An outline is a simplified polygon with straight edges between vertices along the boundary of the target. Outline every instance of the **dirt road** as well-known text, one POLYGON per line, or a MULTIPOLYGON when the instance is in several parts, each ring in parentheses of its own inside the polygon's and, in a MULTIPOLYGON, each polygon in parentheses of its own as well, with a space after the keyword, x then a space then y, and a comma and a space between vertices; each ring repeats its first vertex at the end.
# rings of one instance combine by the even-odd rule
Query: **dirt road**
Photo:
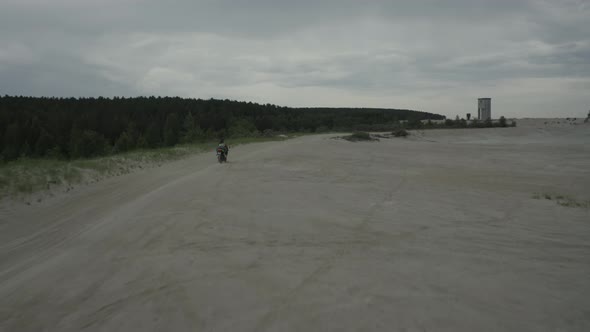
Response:
POLYGON ((578 202, 590 201, 590 127, 560 128, 531 127, 472 130, 446 130, 419 132, 407 139, 394 139, 371 143, 354 143, 330 139, 331 135, 303 137, 289 141, 240 146, 230 152, 230 164, 217 165, 213 154, 201 155, 157 168, 108 180, 74 193, 32 206, 10 206, 0 212, 0 331, 439 331, 590 331, 590 209, 557 205, 554 199, 533 199, 535 193, 569 196, 578 202))

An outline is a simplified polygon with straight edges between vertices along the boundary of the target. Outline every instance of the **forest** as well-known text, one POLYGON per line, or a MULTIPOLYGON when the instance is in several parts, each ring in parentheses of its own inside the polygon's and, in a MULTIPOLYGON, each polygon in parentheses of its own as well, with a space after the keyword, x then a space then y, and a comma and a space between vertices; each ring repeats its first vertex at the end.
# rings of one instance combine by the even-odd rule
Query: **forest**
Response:
POLYGON ((0 96, 0 159, 4 162, 24 157, 85 158, 137 149, 146 149, 227 137, 270 136, 280 133, 344 131, 362 130, 371 131, 385 131, 397 127, 402 122, 414 126, 421 126, 423 120, 443 120, 444 116, 425 112, 403 109, 353 108, 295 108, 228 100, 208 100, 173 97, 56 98, 50 97, 0 96))

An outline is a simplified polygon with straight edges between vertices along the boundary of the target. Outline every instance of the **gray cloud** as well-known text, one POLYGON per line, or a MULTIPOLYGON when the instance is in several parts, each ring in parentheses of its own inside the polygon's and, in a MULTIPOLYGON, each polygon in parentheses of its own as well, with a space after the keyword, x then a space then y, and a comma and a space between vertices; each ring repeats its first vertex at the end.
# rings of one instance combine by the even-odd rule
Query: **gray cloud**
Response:
POLYGON ((417 108, 452 116, 472 111, 477 96, 493 96, 496 112, 510 116, 555 116, 583 115, 590 106, 587 90, 590 80, 590 39, 584 27, 590 26, 590 6, 586 0, 524 0, 380 1, 362 2, 353 0, 301 1, 254 0, 248 1, 210 0, 177 0, 165 2, 153 0, 4 0, 0 5, 0 94, 76 96, 119 95, 175 95, 206 98, 213 97, 249 100, 295 106, 365 106, 417 108))

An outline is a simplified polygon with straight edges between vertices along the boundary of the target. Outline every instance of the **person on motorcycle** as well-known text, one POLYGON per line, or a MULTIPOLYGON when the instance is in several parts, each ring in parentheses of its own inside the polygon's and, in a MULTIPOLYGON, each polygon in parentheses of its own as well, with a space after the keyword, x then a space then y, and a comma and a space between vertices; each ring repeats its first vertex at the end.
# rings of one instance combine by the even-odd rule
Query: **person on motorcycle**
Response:
POLYGON ((225 143, 223 138, 221 138, 217 148, 218 152, 220 150, 225 154, 226 158, 229 152, 229 148, 225 143))

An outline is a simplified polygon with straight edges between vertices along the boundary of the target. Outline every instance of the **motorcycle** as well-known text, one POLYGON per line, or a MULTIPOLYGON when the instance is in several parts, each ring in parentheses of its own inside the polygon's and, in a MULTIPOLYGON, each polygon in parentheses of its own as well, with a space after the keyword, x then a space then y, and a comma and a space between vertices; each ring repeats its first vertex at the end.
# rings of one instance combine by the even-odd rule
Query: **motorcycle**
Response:
POLYGON ((227 156, 225 150, 221 148, 217 148, 217 158, 219 163, 222 163, 227 162, 227 156))

